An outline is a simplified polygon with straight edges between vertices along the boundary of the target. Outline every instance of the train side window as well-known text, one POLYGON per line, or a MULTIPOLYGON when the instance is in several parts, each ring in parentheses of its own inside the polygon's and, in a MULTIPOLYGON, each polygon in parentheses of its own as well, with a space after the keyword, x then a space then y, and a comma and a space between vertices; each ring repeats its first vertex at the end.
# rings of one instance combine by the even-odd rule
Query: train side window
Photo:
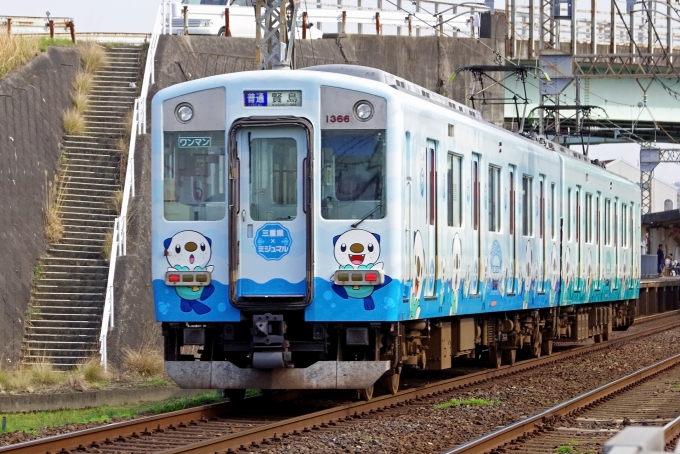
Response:
POLYGON ((525 175, 523 177, 522 185, 523 195, 522 193, 523 201, 522 199, 523 209, 522 213, 523 217, 523 236, 529 236, 533 235, 533 196, 532 189, 533 177, 525 175))
POLYGON ((614 204, 614 210, 613 217, 614 215, 613 225, 613 238, 614 246, 618 247, 619 246, 618 239, 618 201, 619 200, 615 199, 614 204))
POLYGON ((550 206, 550 211, 551 217, 550 215, 551 223, 550 221, 551 229, 551 239, 556 240, 556 234, 555 227, 556 223, 555 214, 555 184, 551 183, 550 206))
POLYGON ((474 230, 478 230, 479 226, 479 175, 478 162, 474 160, 473 165, 473 221, 473 226, 474 230))
POLYGON ((199 132, 164 132, 163 181, 164 217, 167 221, 215 221, 224 219, 226 212, 225 190, 226 186, 225 173, 226 169, 225 158, 225 131, 203 131, 199 132))
POLYGON ((539 186, 539 198, 540 202, 539 209, 539 236, 541 239, 544 237, 545 223, 545 208, 544 181, 540 181, 539 186))
POLYGON ((593 208, 592 203, 592 194, 588 193, 587 192, 585 200, 585 240, 588 244, 593 242, 593 231, 592 220, 593 222, 592 211, 593 208))
POLYGON ((572 224, 573 220, 572 215, 572 190, 570 187, 567 192, 567 214, 566 218, 567 234, 567 241, 572 241, 572 224))
POLYGON ((576 219, 575 234, 576 238, 575 239, 577 243, 580 241, 581 216, 581 215, 580 192, 578 189, 575 193, 575 209, 576 219))
POLYGON ((514 173, 512 170, 510 173, 510 179, 509 183, 510 187, 510 191, 509 211, 510 209, 509 218, 509 232, 514 235, 515 227, 515 192, 514 173))
POLYGON ((461 225, 462 214, 461 191, 461 157, 453 154, 449 152, 447 162, 447 195, 448 201, 447 205, 448 209, 447 217, 448 221, 448 226, 455 227, 460 227, 461 225))
POLYGON ((611 246, 611 199, 605 199, 604 220, 604 225, 605 245, 611 246))
POLYGON ((489 179, 488 183, 489 205, 489 231, 496 232, 500 232, 500 212, 501 202, 500 179, 500 168, 495 166, 489 166, 489 179))

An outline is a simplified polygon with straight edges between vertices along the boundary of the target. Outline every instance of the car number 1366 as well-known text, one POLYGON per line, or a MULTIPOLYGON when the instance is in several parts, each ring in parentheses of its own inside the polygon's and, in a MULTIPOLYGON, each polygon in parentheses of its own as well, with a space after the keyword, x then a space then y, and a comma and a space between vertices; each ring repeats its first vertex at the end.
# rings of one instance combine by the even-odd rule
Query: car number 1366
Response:
POLYGON ((329 123, 344 123, 342 122, 349 123, 350 121, 350 116, 348 115, 326 115, 326 122, 329 123))

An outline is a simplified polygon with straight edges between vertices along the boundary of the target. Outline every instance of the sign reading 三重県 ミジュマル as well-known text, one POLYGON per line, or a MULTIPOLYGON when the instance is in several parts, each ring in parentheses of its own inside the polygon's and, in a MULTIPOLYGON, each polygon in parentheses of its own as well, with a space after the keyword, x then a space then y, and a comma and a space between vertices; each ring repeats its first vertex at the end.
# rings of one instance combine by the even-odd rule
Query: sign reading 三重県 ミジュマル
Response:
POLYGON ((297 90, 291 91, 244 91, 244 103, 245 107, 298 107, 302 105, 301 91, 297 90))
POLYGON ((267 223, 258 229, 255 235, 254 242, 256 253, 261 256, 266 260, 279 260, 290 252, 290 248, 292 243, 292 238, 288 229, 279 223, 267 223))

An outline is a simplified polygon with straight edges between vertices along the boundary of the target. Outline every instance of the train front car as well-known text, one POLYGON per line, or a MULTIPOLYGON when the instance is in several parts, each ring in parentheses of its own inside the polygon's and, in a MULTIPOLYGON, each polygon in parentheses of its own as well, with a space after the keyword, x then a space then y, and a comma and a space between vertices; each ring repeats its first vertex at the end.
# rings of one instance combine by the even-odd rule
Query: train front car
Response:
POLYGON ((182 387, 236 390, 338 388, 370 390, 383 375, 388 383, 396 365, 390 362, 398 304, 402 300, 400 233, 401 206, 390 201, 400 192, 397 179, 387 175, 401 175, 401 161, 387 156, 401 150, 399 128, 388 128, 389 85, 340 75, 330 78, 316 71, 253 72, 219 76, 179 84, 160 91, 152 101, 152 269, 156 319, 164 324, 166 372, 182 387))

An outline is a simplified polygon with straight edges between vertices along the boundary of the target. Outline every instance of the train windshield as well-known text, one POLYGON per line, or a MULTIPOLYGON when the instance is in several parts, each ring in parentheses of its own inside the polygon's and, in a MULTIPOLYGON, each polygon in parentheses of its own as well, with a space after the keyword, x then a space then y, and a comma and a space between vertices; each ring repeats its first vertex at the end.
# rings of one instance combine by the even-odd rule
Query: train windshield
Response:
POLYGON ((385 130, 325 130, 321 132, 322 162, 322 186, 321 190, 322 202, 322 216, 326 219, 361 219, 371 213, 366 219, 377 219, 384 218, 386 213, 385 192, 385 156, 386 152, 385 139, 385 130))
POLYGON ((224 219, 225 213, 225 131, 205 132, 164 132, 164 216, 167 221, 212 221, 224 219))

